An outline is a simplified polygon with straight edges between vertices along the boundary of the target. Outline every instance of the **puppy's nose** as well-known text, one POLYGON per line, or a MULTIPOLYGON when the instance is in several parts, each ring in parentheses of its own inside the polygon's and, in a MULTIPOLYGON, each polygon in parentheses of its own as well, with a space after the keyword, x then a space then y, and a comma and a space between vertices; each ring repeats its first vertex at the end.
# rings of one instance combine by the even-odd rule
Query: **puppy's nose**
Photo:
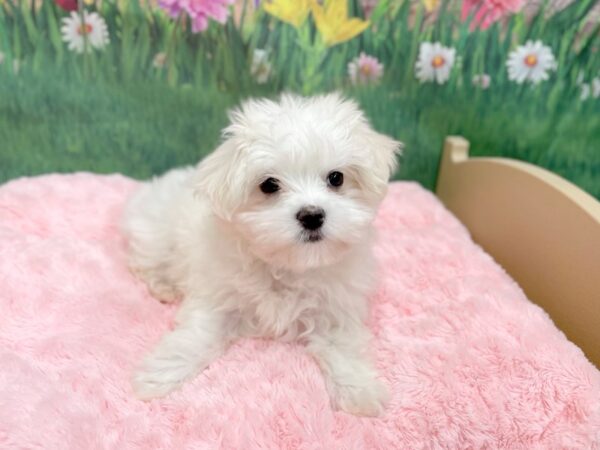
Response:
POLYGON ((325 212, 322 208, 314 206, 305 206, 299 210, 296 216, 297 220, 301 223, 302 227, 308 230, 312 230, 313 231, 319 229, 323 224, 325 216, 325 212))

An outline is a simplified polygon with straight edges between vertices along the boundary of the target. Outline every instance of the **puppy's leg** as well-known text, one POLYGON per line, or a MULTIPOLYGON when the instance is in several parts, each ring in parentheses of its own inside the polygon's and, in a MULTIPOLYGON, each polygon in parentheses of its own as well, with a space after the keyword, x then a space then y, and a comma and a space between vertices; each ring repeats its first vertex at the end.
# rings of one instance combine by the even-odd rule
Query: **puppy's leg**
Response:
POLYGON ((227 343, 224 319, 223 314, 208 310, 197 308, 187 308, 184 304, 183 314, 179 314, 176 328, 163 337, 156 348, 144 359, 141 365, 135 373, 132 382, 134 391, 139 398, 146 399, 163 396, 167 394, 204 369, 225 350, 227 343))
POLYGON ((189 169, 177 169, 169 172, 163 176, 143 184, 137 192, 131 197, 126 206, 121 225, 124 233, 128 240, 129 266, 133 273, 146 282, 151 293, 162 302, 173 302, 181 298, 177 282, 181 279, 180 274, 174 262, 182 260, 176 247, 178 225, 177 220, 180 216, 181 198, 185 198, 186 192, 186 183, 191 173, 189 169))
POLYGON ((334 406, 349 413, 358 415, 373 416, 379 415, 383 410, 387 397, 387 391, 384 385, 378 380, 376 371, 365 355, 366 347, 369 340, 369 334, 362 324, 357 323, 353 326, 349 326, 321 332, 309 336, 307 348, 313 355, 321 367, 332 402, 334 406))

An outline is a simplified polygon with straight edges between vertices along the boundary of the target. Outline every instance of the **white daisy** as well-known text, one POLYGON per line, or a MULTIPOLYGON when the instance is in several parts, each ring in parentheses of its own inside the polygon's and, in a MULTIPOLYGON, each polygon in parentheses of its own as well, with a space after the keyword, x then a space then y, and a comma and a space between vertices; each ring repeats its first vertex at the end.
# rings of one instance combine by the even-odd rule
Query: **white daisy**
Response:
POLYGON ((416 76, 421 83, 434 81, 439 84, 443 84, 449 79, 451 70, 455 61, 455 49, 442 46, 439 42, 433 43, 427 42, 423 42, 420 46, 419 54, 415 69, 416 76))
POLYGON ((556 70, 557 64, 551 49, 538 40, 534 42, 528 41, 524 46, 520 46, 510 54, 507 63, 508 73, 509 79, 521 84, 527 80, 535 84, 548 79, 550 70, 556 70))
POLYGON ((593 98, 599 98, 600 96, 600 78, 598 77, 597 77, 592 80, 592 94, 593 98))
POLYGON ((167 54, 164 52, 159 52, 154 56, 152 64, 154 68, 160 69, 164 67, 167 61, 167 54))
POLYGON ((583 101, 588 99, 590 95, 591 91, 591 88, 589 84, 587 83, 580 83, 581 92, 580 97, 581 100, 583 101))
POLYGON ((250 72, 258 84, 262 84, 266 83, 270 76, 272 68, 271 64, 268 60, 268 51, 263 49, 255 49, 253 53, 250 72))
POLYGON ((87 47, 92 48, 101 49, 108 44, 109 38, 107 26, 103 18, 95 12, 90 13, 84 11, 83 23, 80 16, 77 12, 73 11, 69 17, 63 18, 63 24, 61 30, 63 36, 63 40, 68 43, 69 49, 78 53, 83 53, 85 46, 85 37, 87 37, 87 47))
POLYGON ((589 98, 600 98, 600 77, 595 77, 589 82, 585 82, 585 78, 583 74, 580 74, 577 79, 577 83, 581 89, 580 98, 583 101, 589 98))
POLYGON ((491 76, 485 73, 481 73, 483 74, 477 74, 473 76, 472 81, 473 85, 482 89, 488 89, 491 83, 491 76))
MULTIPOLYGON (((13 73, 16 75, 18 74, 21 68, 22 64, 18 59, 13 59, 12 62, 13 73)), ((2 52, 0 52, 0 65, 3 64, 6 58, 5 54, 2 52)))

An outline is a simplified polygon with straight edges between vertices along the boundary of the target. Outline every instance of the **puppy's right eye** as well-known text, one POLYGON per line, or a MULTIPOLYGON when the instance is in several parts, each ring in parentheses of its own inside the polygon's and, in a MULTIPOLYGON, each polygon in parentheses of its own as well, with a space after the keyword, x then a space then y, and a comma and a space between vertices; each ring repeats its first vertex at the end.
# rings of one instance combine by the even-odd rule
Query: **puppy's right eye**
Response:
POLYGON ((272 194, 276 192, 280 189, 279 182, 277 179, 273 178, 268 178, 268 179, 264 181, 260 184, 260 188, 263 193, 268 194, 272 194))

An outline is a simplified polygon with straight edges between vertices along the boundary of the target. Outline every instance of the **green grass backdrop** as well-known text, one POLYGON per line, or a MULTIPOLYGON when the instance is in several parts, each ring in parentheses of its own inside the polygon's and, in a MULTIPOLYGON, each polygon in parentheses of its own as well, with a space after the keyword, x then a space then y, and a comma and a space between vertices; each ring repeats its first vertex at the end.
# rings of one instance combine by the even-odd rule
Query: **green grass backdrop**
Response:
MULTIPOLYGON (((226 111, 245 97, 274 96, 283 90, 302 91, 307 54, 298 44, 295 29, 259 10, 222 25, 213 23, 207 31, 196 35, 155 7, 140 4, 137 0, 118 3, 108 0, 86 9, 99 11, 108 24, 111 42, 103 51, 81 56, 70 52, 60 38, 60 19, 68 15, 49 0, 37 5, 24 1, 2 0, 0 11, 0 50, 4 56, 0 68, 0 182, 17 177, 51 172, 90 171, 105 173, 119 172, 142 179, 177 165, 195 163, 218 143, 220 130, 226 123, 226 111), (254 48, 267 48, 274 67, 270 81, 262 86, 250 76, 250 59, 254 48), (163 68, 153 67, 152 60, 157 52, 167 52, 168 62, 163 68)), ((586 18, 595 1, 581 0, 547 19, 543 10, 530 21, 520 13, 485 30, 470 30, 468 21, 463 23, 453 2, 443 2, 436 21, 422 7, 408 1, 381 0, 372 16, 369 29, 356 38, 329 49, 319 69, 320 78, 312 93, 337 89, 358 100, 376 128, 406 143, 398 178, 415 180, 433 189, 442 141, 447 134, 461 134, 471 141, 473 155, 501 155, 530 161, 556 172, 600 198, 600 99, 580 100, 579 75, 588 80, 600 75, 600 40, 597 27, 584 33, 586 18), (538 85, 518 85, 508 80, 505 63, 510 50, 530 39, 540 39, 554 51, 559 67, 549 80, 538 85), (419 44, 427 39, 455 47, 459 58, 448 84, 420 84, 413 74, 419 44), (362 51, 377 56, 386 68, 383 79, 375 85, 352 87, 347 79, 347 64, 362 51), (482 90, 471 85, 472 75, 485 71, 493 77, 490 89, 482 90)), ((351 2, 351 14, 362 15, 359 2, 351 2)))

